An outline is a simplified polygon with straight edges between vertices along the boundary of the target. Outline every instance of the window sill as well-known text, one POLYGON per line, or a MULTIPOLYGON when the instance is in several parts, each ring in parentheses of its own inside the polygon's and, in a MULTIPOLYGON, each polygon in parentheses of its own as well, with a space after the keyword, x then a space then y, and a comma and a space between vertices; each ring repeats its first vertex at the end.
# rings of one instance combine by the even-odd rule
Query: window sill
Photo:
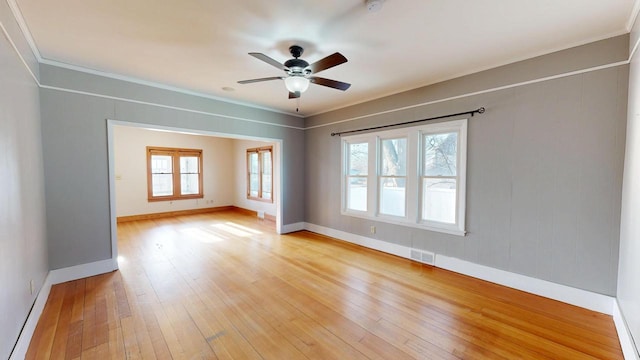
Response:
POLYGON ((192 195, 190 196, 174 196, 160 197, 148 198, 148 202, 173 201, 180 200, 199 199, 205 198, 204 197, 204 195, 192 195))
POLYGON ((347 216, 355 217, 367 220, 409 227, 430 231, 448 234, 458 236, 464 237, 466 235, 466 231, 462 230, 446 228, 442 228, 422 223, 417 223, 393 218, 385 216, 371 216, 365 213, 358 213, 360 212, 342 210, 340 214, 347 216))
POLYGON ((248 200, 258 201, 260 202, 269 203, 273 203, 273 199, 265 199, 253 197, 247 197, 248 200))

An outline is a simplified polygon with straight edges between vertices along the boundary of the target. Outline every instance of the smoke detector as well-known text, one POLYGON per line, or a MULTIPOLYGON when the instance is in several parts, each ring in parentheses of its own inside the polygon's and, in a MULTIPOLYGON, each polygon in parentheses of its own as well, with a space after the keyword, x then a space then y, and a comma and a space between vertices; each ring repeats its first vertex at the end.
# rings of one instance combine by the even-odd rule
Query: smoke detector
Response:
POLYGON ((371 12, 376 12, 380 10, 381 9, 384 2, 384 0, 366 0, 365 3, 366 6, 368 11, 371 12))

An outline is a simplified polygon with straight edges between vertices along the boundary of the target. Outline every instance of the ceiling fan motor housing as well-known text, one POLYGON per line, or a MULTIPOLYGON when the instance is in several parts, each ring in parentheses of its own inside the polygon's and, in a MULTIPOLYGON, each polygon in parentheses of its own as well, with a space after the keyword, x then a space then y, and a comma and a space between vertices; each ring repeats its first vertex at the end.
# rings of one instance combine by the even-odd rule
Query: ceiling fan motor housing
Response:
POLYGON ((283 65, 288 69, 287 72, 290 76, 299 76, 310 75, 311 71, 307 69, 305 72, 305 69, 309 66, 308 62, 298 58, 303 54, 304 50, 301 46, 295 45, 289 46, 289 50, 294 59, 287 60, 283 65))
POLYGON ((284 66, 292 70, 297 68, 301 70, 309 66, 308 62, 304 60, 295 58, 297 59, 293 59, 287 60, 284 64, 284 66))

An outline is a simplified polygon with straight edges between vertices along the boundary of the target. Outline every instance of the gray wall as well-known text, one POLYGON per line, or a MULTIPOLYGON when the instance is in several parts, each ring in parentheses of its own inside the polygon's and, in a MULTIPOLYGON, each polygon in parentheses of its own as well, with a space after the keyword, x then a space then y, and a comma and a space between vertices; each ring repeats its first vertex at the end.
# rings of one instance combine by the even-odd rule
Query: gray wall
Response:
POLYGON ((44 88, 41 92, 41 103, 46 186, 47 227, 49 239, 49 261, 51 270, 111 258, 107 130, 107 119, 138 123, 208 131, 229 134, 277 139, 283 140, 283 188, 288 189, 282 196, 283 225, 304 221, 304 209, 302 201, 304 184, 299 169, 303 169, 304 134, 291 126, 302 126, 302 119, 286 115, 163 90, 42 64, 40 70, 44 88), (240 120, 236 118, 245 118, 285 126, 277 126, 240 120), (103 95, 99 96, 68 92, 69 89, 103 95))
MULTIPOLYGON (((640 60, 637 53, 633 58, 630 65, 627 132, 622 199, 620 241, 620 253, 617 296, 619 305, 636 344, 636 350, 640 340, 640 222, 640 73, 640 60)), ((637 35, 640 31, 640 22, 636 21, 632 34, 631 48, 639 40, 637 35)))
POLYGON ((305 219, 310 223, 433 252, 504 270, 608 295, 616 294, 622 176, 625 136, 628 67, 624 65, 439 102, 443 99, 626 60, 628 52, 628 36, 623 36, 529 60, 313 117, 307 120, 307 126, 316 127, 306 131, 306 176, 305 219), (486 107, 487 113, 470 118, 468 131, 467 202, 466 215, 468 236, 462 237, 384 223, 375 223, 377 230, 373 236, 368 230, 373 221, 340 215, 340 137, 330 137, 331 132, 411 120, 475 109, 481 106, 486 107), (405 111, 387 111, 409 106, 405 111), (346 119, 356 120, 331 124, 346 119))
MULTIPOLYGON (((0 287, 0 359, 7 359, 11 352, 48 271, 44 205, 44 183, 42 157, 39 103, 39 91, 37 85, 4 35, 0 31, 0 174, 0 188, 3 192, 0 196, 0 287), (30 292, 30 283, 33 279, 35 293, 30 292)), ((12 18, 5 2, 0 2, 0 20, 20 49, 28 49, 25 42, 12 18)), ((34 60, 33 55, 25 52, 25 61, 31 64, 34 60)))

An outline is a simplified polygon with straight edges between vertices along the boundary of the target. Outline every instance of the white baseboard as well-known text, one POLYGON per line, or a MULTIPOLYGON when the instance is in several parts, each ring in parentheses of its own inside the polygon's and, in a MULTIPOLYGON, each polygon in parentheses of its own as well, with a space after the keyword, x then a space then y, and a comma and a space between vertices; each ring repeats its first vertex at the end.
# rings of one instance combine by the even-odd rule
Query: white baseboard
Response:
POLYGON ((43 285, 39 291, 33 306, 22 329, 15 347, 10 356, 9 360, 20 360, 25 359, 27 351, 38 321, 42 313, 50 292, 52 284, 51 285, 49 275, 47 275, 43 285))
POLYGON ((49 277, 51 280, 51 285, 52 285, 83 278, 93 276, 110 272, 118 269, 117 260, 110 259, 64 268, 49 271, 49 277))
POLYGON ((486 266, 455 258, 437 254, 435 266, 452 271, 512 288, 556 300, 609 315, 612 315, 613 307, 615 301, 614 297, 604 295, 551 282, 486 266))
MULTIPOLYGON (((467 261, 436 254, 435 259, 435 266, 441 268, 498 284, 585 308, 607 314, 612 315, 615 298, 604 295, 522 275, 477 264, 467 261)), ((400 245, 345 232, 309 223, 305 223, 305 229, 317 233, 401 257, 410 259, 410 247, 400 245)))
POLYGON ((285 234, 303 230, 305 230, 305 223, 303 222, 297 222, 299 223, 287 224, 283 224, 281 230, 280 234, 285 234))
POLYGON ((626 322, 619 306, 619 303, 615 300, 613 308, 613 318, 618 335, 621 345, 624 357, 627 360, 640 360, 639 350, 634 343, 626 322))
POLYGON ((359 245, 401 257, 410 258, 410 252, 411 248, 400 245, 387 242, 337 230, 322 226, 309 223, 305 223, 305 228, 306 230, 327 236, 359 245))
POLYGON ((21 360, 25 358, 29 345, 40 317, 43 311, 50 292, 53 285, 82 278, 88 277, 110 272, 118 269, 117 260, 113 259, 108 259, 100 261, 59 269, 49 271, 43 285, 39 291, 33 306, 29 314, 13 351, 10 356, 10 360, 21 360))

